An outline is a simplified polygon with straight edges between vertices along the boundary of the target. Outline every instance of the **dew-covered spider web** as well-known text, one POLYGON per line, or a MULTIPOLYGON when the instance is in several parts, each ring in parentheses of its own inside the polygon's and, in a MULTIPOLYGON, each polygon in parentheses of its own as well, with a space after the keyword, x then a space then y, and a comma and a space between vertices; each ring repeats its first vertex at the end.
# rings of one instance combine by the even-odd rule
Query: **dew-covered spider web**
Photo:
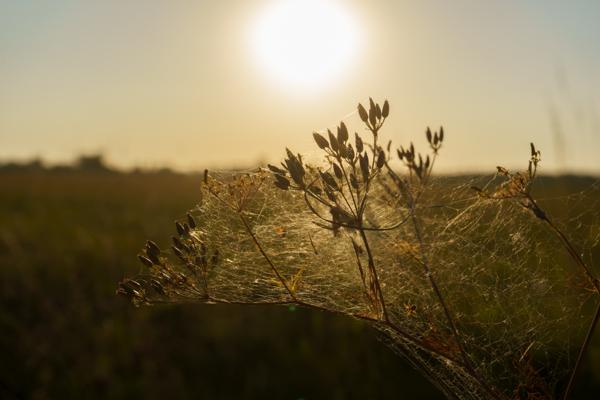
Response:
MULTIPOLYGON (((383 175, 373 182, 364 218, 371 229, 365 231, 387 311, 387 320, 373 298, 364 277, 369 257, 358 230, 345 227, 332 230, 307 207, 302 193, 277 189, 270 174, 262 172, 242 174, 211 174, 203 186, 202 199, 188 220, 179 222, 173 244, 160 243, 161 252, 149 244, 141 260, 146 264, 139 276, 121 283, 120 292, 131 297, 136 304, 181 303, 295 304, 364 320, 378 332, 384 342, 416 367, 449 398, 472 399, 495 398, 561 398, 598 300, 593 284, 569 254, 559 236, 546 223, 517 201, 500 201, 478 195, 471 186, 492 190, 501 178, 459 177, 429 179, 413 215, 397 193, 390 189, 389 178, 383 175), (422 264, 427 263, 456 326, 458 338, 422 264)), ((592 180, 581 182, 581 191, 569 194, 551 186, 556 182, 541 177, 535 184, 533 193, 556 225, 569 238, 591 268, 598 264, 600 235, 600 184, 592 180)))

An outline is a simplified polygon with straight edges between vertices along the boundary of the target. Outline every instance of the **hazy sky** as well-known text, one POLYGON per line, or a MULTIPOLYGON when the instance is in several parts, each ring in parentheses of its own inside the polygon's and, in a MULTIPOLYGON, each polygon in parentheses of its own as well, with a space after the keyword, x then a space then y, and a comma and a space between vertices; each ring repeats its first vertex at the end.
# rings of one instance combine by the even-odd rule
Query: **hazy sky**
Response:
MULTIPOLYGON (((398 143, 424 144, 424 127, 444 125, 448 137, 438 167, 442 171, 491 170, 498 164, 525 166, 531 140, 542 150, 544 170, 550 172, 562 169, 600 173, 600 1, 462 1, 425 1, 341 0, 334 3, 352 25, 353 42, 339 38, 340 46, 353 46, 343 60, 320 54, 293 63, 308 71, 314 66, 336 66, 334 76, 322 82, 285 83, 266 67, 252 40, 266 13, 282 0, 162 1, 0 0, 0 160, 40 157, 53 162, 69 160, 81 153, 103 152, 111 163, 121 166, 170 166, 183 169, 252 164, 259 159, 276 160, 283 156, 285 145, 307 154, 315 149, 310 132, 336 125, 342 117, 356 130, 361 129, 353 112, 358 101, 390 99, 391 114, 385 135, 398 143)), ((303 15, 300 36, 331 38, 342 30, 303 15)))

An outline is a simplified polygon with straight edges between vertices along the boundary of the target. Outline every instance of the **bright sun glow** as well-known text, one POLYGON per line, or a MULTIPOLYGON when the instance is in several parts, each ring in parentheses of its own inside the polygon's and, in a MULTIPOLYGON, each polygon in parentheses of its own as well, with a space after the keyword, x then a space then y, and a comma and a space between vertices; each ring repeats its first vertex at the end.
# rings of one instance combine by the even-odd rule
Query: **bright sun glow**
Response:
POLYGON ((269 76, 285 86, 292 86, 296 89, 313 90, 340 78, 341 75, 348 71, 356 56, 359 40, 358 27, 344 8, 338 2, 319 0, 278 0, 271 3, 258 18, 253 28, 252 43, 256 58, 261 67, 269 76))

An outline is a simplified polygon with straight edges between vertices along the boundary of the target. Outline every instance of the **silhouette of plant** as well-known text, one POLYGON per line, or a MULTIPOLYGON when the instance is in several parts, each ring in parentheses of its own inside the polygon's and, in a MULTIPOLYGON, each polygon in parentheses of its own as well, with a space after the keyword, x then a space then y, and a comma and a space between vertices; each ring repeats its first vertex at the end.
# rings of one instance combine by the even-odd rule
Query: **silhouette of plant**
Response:
MULTIPOLYGON (((138 305, 187 302, 206 303, 293 305, 345 315, 365 321, 377 331, 385 343, 408 360, 450 398, 545 399, 567 396, 600 312, 590 310, 590 303, 598 303, 599 285, 585 259, 598 244, 599 217, 596 203, 570 218, 578 223, 578 249, 533 196, 532 189, 541 155, 532 144, 528 173, 514 173, 498 166, 498 175, 481 188, 476 179, 434 178, 431 173, 444 141, 444 129, 425 132, 429 153, 418 153, 412 143, 393 152, 391 142, 381 146, 381 131, 391 111, 387 100, 381 105, 370 99, 368 109, 359 103, 357 111, 368 135, 352 134, 342 121, 335 131, 312 133, 324 159, 320 165, 310 165, 289 149, 282 164, 240 175, 210 174, 205 170, 201 204, 176 225, 177 235, 168 254, 150 240, 139 258, 145 268, 137 277, 123 281, 117 290, 138 305), (497 186, 498 177, 506 180, 497 186)), ((587 191, 564 199, 566 207, 583 199, 598 201, 598 184, 587 191)))

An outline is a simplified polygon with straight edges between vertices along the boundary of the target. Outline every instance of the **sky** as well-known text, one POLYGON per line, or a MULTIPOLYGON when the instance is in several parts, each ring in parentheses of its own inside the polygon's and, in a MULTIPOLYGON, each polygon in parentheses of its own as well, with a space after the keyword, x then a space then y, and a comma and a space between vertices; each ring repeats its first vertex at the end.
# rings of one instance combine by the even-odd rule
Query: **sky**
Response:
POLYGON ((140 1, 0 0, 0 161, 23 160, 40 157, 50 163, 68 162, 81 154, 103 153, 112 165, 124 168, 166 166, 181 170, 248 166, 283 158, 286 146, 306 155, 316 154, 311 132, 334 127, 343 119, 352 130, 364 132, 355 111, 358 102, 390 100, 391 113, 382 134, 398 145, 414 141, 417 147, 425 147, 425 127, 445 126, 446 143, 436 167, 442 173, 493 171, 498 164, 514 167, 526 166, 530 140, 542 151, 542 172, 600 173, 600 2, 595 0, 446 1, 300 0, 140 1), (272 11, 295 1, 294 18, 272 11), (322 14, 325 2, 334 14, 322 14), (320 42, 334 46, 319 49, 320 42), (317 45, 306 47, 305 40, 317 45))

